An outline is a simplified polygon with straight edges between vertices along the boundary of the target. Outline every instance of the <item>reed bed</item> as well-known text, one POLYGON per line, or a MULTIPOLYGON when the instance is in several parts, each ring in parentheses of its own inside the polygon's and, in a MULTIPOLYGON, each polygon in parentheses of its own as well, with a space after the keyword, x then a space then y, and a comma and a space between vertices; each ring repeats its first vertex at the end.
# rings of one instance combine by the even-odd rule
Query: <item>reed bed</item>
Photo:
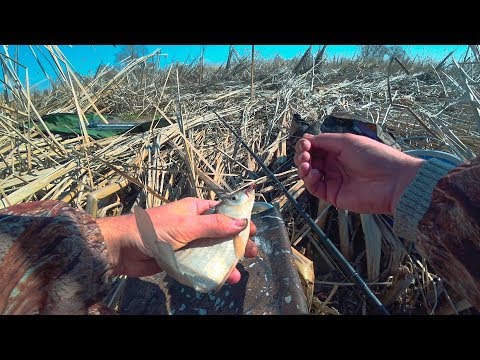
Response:
POLYGON ((298 113, 311 122, 333 111, 346 110, 373 121, 392 133, 402 149, 437 149, 455 154, 464 160, 472 159, 480 150, 480 63, 478 46, 472 46, 461 62, 448 57, 443 62, 341 60, 327 61, 324 57, 325 48, 315 55, 309 50, 299 58, 288 61, 278 58, 269 61, 256 57, 240 57, 232 46, 224 64, 220 66, 205 65, 202 57, 189 64, 176 63, 165 69, 159 66, 163 58, 160 49, 141 58, 129 60, 115 66, 100 66, 93 77, 81 77, 57 46, 30 46, 42 67, 53 66, 57 76, 53 79, 44 72, 51 85, 47 91, 32 91, 27 68, 9 54, 6 45, 0 55, 1 81, 4 91, 0 100, 0 208, 23 202, 48 199, 60 200, 87 211, 95 218, 129 213, 134 203, 148 208, 189 196, 216 200, 218 192, 233 190, 254 181, 258 184, 258 200, 271 202, 282 211, 313 314, 367 314, 372 311, 358 290, 323 249, 318 238, 242 146, 214 114, 213 109, 232 126, 330 237, 393 314, 447 314, 472 312, 470 305, 442 280, 416 251, 415 246, 395 237, 388 217, 353 213, 312 198, 306 191, 291 161, 292 150, 289 132, 293 113, 298 113), (84 114, 96 113, 106 123, 109 116, 128 121, 147 121, 163 118, 167 126, 154 122, 148 132, 138 134, 129 133, 98 140, 87 135, 88 121, 84 114), (42 116, 57 112, 77 113, 80 119, 80 132, 69 137, 44 130, 42 116))

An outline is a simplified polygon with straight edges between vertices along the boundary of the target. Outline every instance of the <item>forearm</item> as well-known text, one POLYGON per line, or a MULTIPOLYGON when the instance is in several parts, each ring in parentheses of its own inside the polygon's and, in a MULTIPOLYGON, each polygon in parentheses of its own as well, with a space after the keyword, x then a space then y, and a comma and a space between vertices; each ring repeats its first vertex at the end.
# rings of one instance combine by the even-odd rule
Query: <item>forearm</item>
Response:
POLYGON ((438 174, 432 177, 432 171, 428 171, 429 175, 419 173, 414 182, 407 188, 398 205, 395 218, 395 231, 398 235, 416 241, 416 247, 421 251, 432 266, 446 281, 474 305, 480 309, 480 274, 478 270, 480 261, 480 188, 479 184, 480 174, 480 162, 478 158, 471 162, 454 169, 443 168, 445 174, 441 175, 440 166, 433 173, 438 174), (417 204, 411 204, 416 195, 417 204), (430 184, 426 184, 429 177, 430 175, 430 184), (418 192, 422 187, 423 182, 423 192, 418 192), (436 182, 435 176, 440 176, 436 182))
POLYGON ((62 202, 54 201, 42 201, 15 205, 0 211, 0 314, 86 314, 89 306, 102 299, 110 288, 109 280, 111 273, 105 244, 100 229, 94 220, 82 210, 75 209, 62 202))

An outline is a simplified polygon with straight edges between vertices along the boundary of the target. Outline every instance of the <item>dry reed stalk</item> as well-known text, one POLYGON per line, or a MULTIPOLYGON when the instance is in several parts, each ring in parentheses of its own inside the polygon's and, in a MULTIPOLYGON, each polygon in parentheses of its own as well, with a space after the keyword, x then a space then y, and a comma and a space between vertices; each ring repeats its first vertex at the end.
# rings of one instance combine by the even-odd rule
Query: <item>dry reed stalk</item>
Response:
POLYGON ((365 238, 366 253, 367 259, 367 272, 369 281, 377 281, 379 277, 380 273, 381 244, 382 237, 382 233, 375 221, 374 215, 366 214, 360 214, 361 222, 365 238))
POLYGON ((21 202, 25 200, 29 197, 48 185, 53 181, 58 179, 69 172, 76 168, 76 164, 73 162, 68 163, 70 164, 59 166, 52 171, 48 175, 38 179, 19 189, 10 194, 6 197, 0 201, 0 208, 4 208, 10 205, 16 204, 21 202))
POLYGON ((342 253, 349 262, 353 256, 353 239, 350 238, 350 235, 348 221, 348 210, 341 209, 337 209, 338 213, 339 234, 340 244, 340 248, 342 253))
POLYGON ((299 273, 303 288, 307 301, 308 309, 310 309, 312 304, 315 278, 314 271, 313 261, 312 261, 299 252, 293 247, 291 247, 295 267, 299 273))
MULTIPOLYGON (((318 203, 317 214, 321 214, 332 205, 322 199, 319 199, 318 203)), ((325 225, 326 217, 319 217, 319 218, 316 222, 318 226, 322 229, 326 228, 325 227, 325 225)))
POLYGON ((317 302, 316 307, 317 307, 316 312, 317 314, 325 311, 325 309, 330 302, 333 297, 339 288, 338 285, 334 285, 333 289, 332 289, 324 302, 317 302))
POLYGON ((386 306, 389 306, 395 302, 405 291, 412 283, 414 276, 411 269, 406 266, 401 266, 394 277, 391 284, 381 298, 382 303, 386 306))

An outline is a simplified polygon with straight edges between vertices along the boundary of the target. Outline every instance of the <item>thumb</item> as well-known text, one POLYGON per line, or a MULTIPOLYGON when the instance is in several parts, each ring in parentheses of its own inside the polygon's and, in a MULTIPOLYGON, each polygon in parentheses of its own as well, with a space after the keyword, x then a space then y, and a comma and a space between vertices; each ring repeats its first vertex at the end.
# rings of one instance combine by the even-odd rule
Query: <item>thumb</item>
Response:
POLYGON ((247 219, 233 219, 227 216, 220 214, 213 214, 209 215, 202 215, 197 217, 191 227, 190 232, 192 239, 205 238, 205 237, 218 238, 236 235, 246 228, 248 221, 247 219))

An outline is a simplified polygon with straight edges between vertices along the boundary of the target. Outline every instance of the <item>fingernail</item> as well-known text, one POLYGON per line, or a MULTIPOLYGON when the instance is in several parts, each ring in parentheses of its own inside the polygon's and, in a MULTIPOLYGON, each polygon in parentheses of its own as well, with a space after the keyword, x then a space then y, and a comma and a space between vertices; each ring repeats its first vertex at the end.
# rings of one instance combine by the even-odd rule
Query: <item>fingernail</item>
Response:
POLYGON ((312 134, 306 133, 303 135, 303 137, 309 139, 307 138, 311 138, 314 136, 312 134))
POLYGON ((238 219, 234 220, 235 227, 236 226, 242 228, 242 229, 246 227, 248 223, 248 219, 244 218, 246 219, 238 219))

